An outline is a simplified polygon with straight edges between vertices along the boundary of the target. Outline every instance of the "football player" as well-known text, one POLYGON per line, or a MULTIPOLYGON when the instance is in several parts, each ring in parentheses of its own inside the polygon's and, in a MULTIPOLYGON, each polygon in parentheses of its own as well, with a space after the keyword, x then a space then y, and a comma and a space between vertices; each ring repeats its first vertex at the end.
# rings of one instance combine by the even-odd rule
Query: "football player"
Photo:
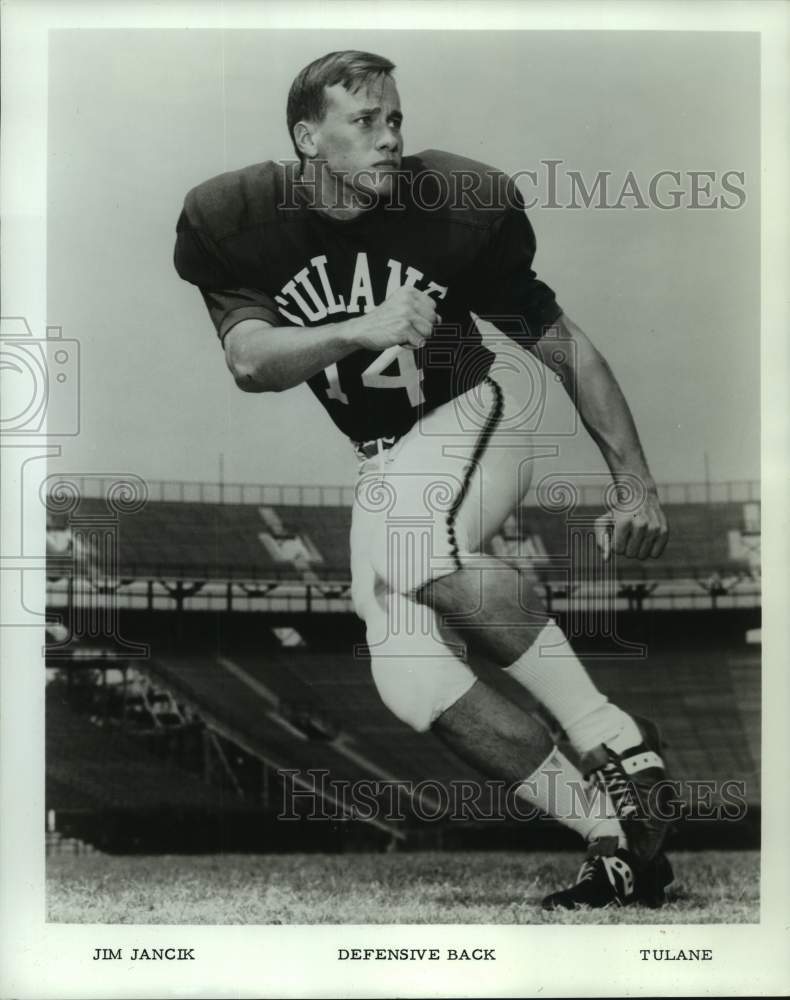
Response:
POLYGON ((340 431, 352 441, 360 462, 350 538, 353 606, 365 622, 374 682, 386 706, 418 732, 431 729, 459 755, 490 777, 518 783, 520 794, 584 837, 589 850, 577 884, 544 900, 548 908, 662 902, 671 871, 662 849, 666 826, 650 797, 665 776, 656 729, 622 711, 596 688, 536 591, 512 565, 485 553, 485 545, 530 486, 531 436, 522 428, 532 389, 523 364, 527 352, 559 376, 618 484, 640 485, 637 501, 599 525, 600 546, 632 558, 656 558, 667 543, 667 526, 628 406, 608 364, 531 268, 537 244, 515 184, 502 173, 470 160, 434 150, 403 157, 403 115, 390 61, 368 52, 330 52, 301 70, 290 89, 286 119, 299 163, 265 162, 214 177, 188 193, 177 227, 175 268, 202 292, 236 384, 246 392, 279 392, 306 381, 340 431), (556 720, 574 750, 575 763, 554 744, 548 730, 485 673, 500 668, 556 720), (488 319, 505 334, 491 351, 477 322, 488 319))

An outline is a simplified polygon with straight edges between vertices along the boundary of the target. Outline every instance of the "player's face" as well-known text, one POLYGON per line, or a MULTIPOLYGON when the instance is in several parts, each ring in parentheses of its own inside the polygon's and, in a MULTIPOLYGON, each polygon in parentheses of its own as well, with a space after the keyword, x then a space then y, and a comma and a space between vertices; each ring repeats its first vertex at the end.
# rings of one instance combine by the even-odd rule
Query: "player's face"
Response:
POLYGON ((332 173, 340 176, 345 187, 380 195, 390 187, 393 173, 400 167, 403 144, 401 128, 403 118, 398 93, 394 83, 389 77, 382 77, 367 88, 363 87, 353 93, 338 85, 326 88, 327 110, 324 118, 313 133, 319 159, 324 160, 332 173))

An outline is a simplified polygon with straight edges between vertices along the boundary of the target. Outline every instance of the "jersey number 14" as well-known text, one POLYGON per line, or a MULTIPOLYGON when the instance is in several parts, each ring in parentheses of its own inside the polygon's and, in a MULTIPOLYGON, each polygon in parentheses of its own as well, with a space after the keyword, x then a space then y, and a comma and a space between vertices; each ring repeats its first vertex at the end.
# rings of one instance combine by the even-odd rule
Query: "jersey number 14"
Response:
MULTIPOLYGON (((421 383, 424 375, 423 371, 417 367, 412 350, 395 345, 384 350, 361 374, 362 385, 367 388, 388 390, 401 389, 406 390, 411 407, 416 407, 425 401, 421 383), (397 373, 384 375, 383 371, 393 363, 397 361, 397 373)), ((349 403, 348 397, 340 386, 338 369, 335 363, 324 369, 328 382, 327 397, 345 404, 349 403)))

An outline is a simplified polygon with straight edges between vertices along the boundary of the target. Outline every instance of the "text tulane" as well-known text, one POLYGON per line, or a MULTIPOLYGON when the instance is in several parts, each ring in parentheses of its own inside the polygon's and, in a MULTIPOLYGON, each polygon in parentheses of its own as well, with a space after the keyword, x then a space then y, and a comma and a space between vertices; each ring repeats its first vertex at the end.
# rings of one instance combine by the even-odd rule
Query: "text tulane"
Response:
POLYGON ((687 949, 640 949, 641 960, 644 961, 652 960, 657 961, 711 961, 713 958, 713 953, 711 949, 687 949))

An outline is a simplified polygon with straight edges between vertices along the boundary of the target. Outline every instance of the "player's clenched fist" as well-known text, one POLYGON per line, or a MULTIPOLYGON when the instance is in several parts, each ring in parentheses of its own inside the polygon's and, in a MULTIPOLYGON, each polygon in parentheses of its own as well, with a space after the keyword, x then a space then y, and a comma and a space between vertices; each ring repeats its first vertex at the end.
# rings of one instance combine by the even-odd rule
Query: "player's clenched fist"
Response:
POLYGON ((633 511, 612 510, 596 519, 595 530, 597 541, 602 551, 604 560, 608 559, 612 551, 630 558, 646 559, 660 557, 667 543, 669 534, 667 522, 657 497, 653 494, 647 494, 643 502, 633 511))
POLYGON ((349 322, 349 331, 357 347, 369 350, 380 351, 392 346, 421 347, 431 335, 438 318, 434 300, 425 292, 409 287, 401 287, 381 304, 362 316, 349 322))

